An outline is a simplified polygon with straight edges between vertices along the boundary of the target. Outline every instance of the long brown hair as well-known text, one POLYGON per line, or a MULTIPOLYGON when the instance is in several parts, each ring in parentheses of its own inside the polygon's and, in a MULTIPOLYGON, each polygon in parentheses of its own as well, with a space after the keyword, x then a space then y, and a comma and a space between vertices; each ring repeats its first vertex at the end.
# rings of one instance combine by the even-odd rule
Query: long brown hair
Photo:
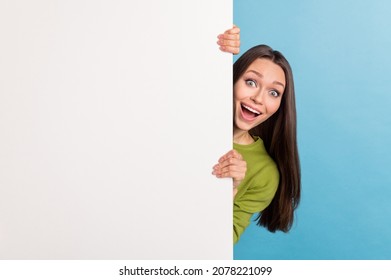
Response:
POLYGON ((269 154, 275 161, 278 167, 280 175, 279 185, 275 195, 269 206, 259 213, 256 219, 257 225, 266 227, 269 231, 274 232, 279 229, 284 232, 288 232, 292 225, 294 217, 294 211, 298 206, 300 199, 301 180, 296 131, 297 127, 296 118, 296 111, 294 85, 292 71, 288 62, 282 54, 266 45, 259 45, 250 49, 246 52, 234 63, 233 70, 233 84, 235 84, 248 68, 252 62, 259 58, 268 59, 281 67, 285 74, 286 80, 286 84, 279 109, 267 120, 249 131, 251 135, 258 136, 262 139, 269 154))

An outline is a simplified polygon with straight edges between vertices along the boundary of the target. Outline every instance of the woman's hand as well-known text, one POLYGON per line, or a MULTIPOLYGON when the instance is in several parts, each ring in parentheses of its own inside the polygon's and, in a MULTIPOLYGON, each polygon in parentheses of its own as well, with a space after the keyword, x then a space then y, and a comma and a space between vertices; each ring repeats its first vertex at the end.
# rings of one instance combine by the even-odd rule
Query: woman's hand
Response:
POLYGON ((233 25, 233 28, 227 30, 222 34, 218 35, 218 39, 219 39, 217 43, 220 47, 220 50, 234 54, 238 54, 240 51, 240 29, 235 25, 233 25))
POLYGON ((213 168, 212 174, 219 178, 233 178, 233 196, 235 196, 237 192, 237 188, 244 178, 247 170, 247 166, 246 162, 243 158, 240 153, 235 150, 231 150, 220 158, 217 163, 213 168))

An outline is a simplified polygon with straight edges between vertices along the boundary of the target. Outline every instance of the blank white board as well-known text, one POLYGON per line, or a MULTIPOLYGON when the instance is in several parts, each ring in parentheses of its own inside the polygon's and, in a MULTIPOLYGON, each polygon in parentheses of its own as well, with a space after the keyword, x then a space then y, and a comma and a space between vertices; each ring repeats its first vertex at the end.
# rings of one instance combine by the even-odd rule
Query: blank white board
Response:
POLYGON ((232 56, 218 50, 216 35, 232 26, 232 0, 161 1, 157 0, 104 0, 36 1, 0 1, 0 259, 232 259, 232 183, 228 180, 218 180, 211 175, 212 167, 221 155, 232 148, 232 56))

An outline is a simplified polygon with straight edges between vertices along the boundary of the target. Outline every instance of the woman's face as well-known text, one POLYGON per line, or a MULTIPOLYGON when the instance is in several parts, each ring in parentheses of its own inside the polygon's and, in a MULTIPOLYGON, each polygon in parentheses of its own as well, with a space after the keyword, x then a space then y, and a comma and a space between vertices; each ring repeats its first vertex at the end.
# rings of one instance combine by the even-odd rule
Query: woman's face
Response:
POLYGON ((275 113, 280 106, 286 83, 284 70, 281 67, 268 59, 258 58, 251 64, 245 72, 234 85, 234 124, 235 128, 244 131, 248 131, 265 121, 275 113))

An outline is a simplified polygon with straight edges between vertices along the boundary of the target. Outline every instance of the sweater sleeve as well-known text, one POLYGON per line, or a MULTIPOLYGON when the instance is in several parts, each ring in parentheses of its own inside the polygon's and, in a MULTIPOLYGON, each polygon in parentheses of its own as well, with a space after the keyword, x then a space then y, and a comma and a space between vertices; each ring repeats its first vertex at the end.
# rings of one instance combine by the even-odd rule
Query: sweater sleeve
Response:
POLYGON ((260 212, 268 206, 272 200, 276 192, 279 181, 279 174, 277 169, 273 164, 262 170, 257 178, 257 184, 255 184, 244 192, 243 195, 234 201, 233 210, 233 234, 234 244, 238 241, 241 235, 249 224, 254 213, 260 212))

